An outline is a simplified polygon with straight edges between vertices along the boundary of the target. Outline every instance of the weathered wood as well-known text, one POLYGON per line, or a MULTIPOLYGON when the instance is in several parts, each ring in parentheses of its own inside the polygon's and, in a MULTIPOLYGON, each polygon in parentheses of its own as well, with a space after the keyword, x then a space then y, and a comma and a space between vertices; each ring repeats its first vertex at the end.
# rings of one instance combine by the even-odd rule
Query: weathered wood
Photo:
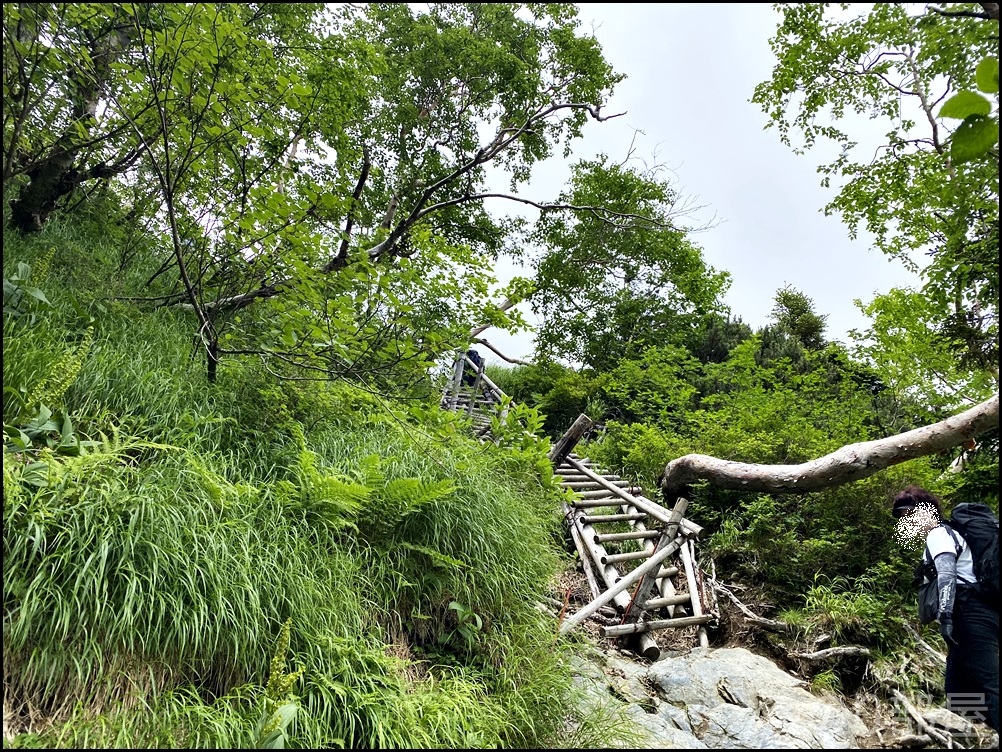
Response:
POLYGON ((608 489, 602 488, 603 489, 592 491, 579 491, 575 492, 576 497, 587 500, 594 499, 605 499, 618 500, 619 497, 610 493, 608 489))
MULTIPOLYGON (((610 565, 600 565, 600 561, 605 552, 601 545, 589 541, 588 535, 594 533, 593 529, 580 523, 580 516, 571 519, 573 525, 579 526, 580 539, 584 542, 587 551, 596 563, 596 569, 609 588, 615 587, 622 579, 617 569, 610 565)), ((646 658, 653 661, 659 659, 661 652, 659 646, 649 635, 644 634, 639 637, 637 652, 646 658)), ((613 595, 611 599, 617 611, 624 612, 630 601, 629 596, 622 591, 613 595)), ((599 603, 599 597, 592 604, 598 604, 592 611, 601 612, 607 607, 605 603, 599 603)), ((607 593, 603 593, 601 598, 605 597, 607 593)), ((585 554, 579 548, 579 553, 585 554)))
POLYGON ((670 606, 679 605, 683 605, 691 601, 691 595, 688 593, 680 593, 675 595, 649 599, 641 605, 640 609, 646 611, 651 611, 670 606))
POLYGON ((568 471, 562 470, 557 473, 565 482, 580 482, 584 481, 593 482, 599 485, 603 485, 610 483, 620 486, 625 486, 630 485, 630 481, 617 475, 601 474, 594 471, 588 466, 583 466, 588 470, 588 474, 575 470, 568 471), (600 480, 592 480, 597 475, 600 480), (606 481, 604 484, 600 481, 606 481))
MULTIPOLYGON (((643 511, 667 525, 670 520, 670 512, 664 507, 641 496, 634 496, 605 481, 603 477, 589 470, 569 457, 567 462, 580 471, 583 475, 603 483, 603 486, 627 502, 637 507, 638 510, 643 511)), ((683 518, 681 526, 686 533, 697 538, 702 538, 706 536, 706 532, 702 527, 683 518)))
MULTIPOLYGON (((604 487, 597 482, 589 480, 578 481, 576 480, 565 480, 561 481, 561 486, 574 490, 588 490, 604 487)), ((620 487, 631 487, 629 481, 618 480, 620 481, 610 481, 620 487)))
POLYGON ((572 425, 551 449, 548 456, 555 467, 559 467, 568 457, 568 455, 583 435, 594 426, 594 422, 585 414, 582 412, 572 425))
POLYGON ((671 628, 678 628, 696 625, 701 627, 710 621, 712 617, 705 615, 700 616, 691 616, 660 620, 654 620, 614 626, 601 626, 599 630, 602 637, 615 637, 671 628))
MULTIPOLYGON (((573 521, 569 519, 569 527, 580 558, 584 575, 594 598, 600 597, 602 589, 598 582, 596 574, 593 568, 591 558, 588 553, 580 531, 573 521)), ((568 506, 564 505, 564 510, 565 516, 571 512, 568 506)))
POLYGON ((716 573, 714 560, 711 556, 710 561, 710 566, 711 570, 710 575, 709 597, 711 598, 711 612, 719 617, 720 612, 719 603, 715 589, 712 585, 712 583, 716 582, 716 573))
POLYGON ((639 512, 635 513, 626 513, 603 515, 587 515, 582 518, 584 522, 589 524, 618 522, 629 521, 640 521, 647 518, 646 513, 639 512))
POLYGON ((789 623, 773 620, 758 616, 749 609, 727 588, 715 580, 710 583, 715 590, 724 594, 744 615, 746 619, 751 622, 773 631, 784 632, 794 632, 795 628, 789 623))
POLYGON ((797 465, 762 465, 730 461, 694 453, 675 459, 667 465, 659 485, 668 497, 678 494, 697 480, 705 479, 718 488, 737 490, 747 493, 803 493, 837 486, 869 477, 893 465, 954 448, 967 440, 999 426, 999 394, 963 412, 936 423, 880 439, 850 444, 820 458, 797 465))
MULTIPOLYGON (((688 585, 689 592, 691 595, 693 617, 698 617, 703 616, 703 611, 699 596, 699 591, 695 576, 695 565, 690 551, 689 540, 681 546, 679 554, 688 585)), ((700 647, 709 647, 708 635, 704 626, 700 625, 697 630, 700 647)))
MULTIPOLYGON (((484 386, 484 393, 486 397, 490 392, 490 398, 496 403, 500 403, 506 394, 483 372, 481 380, 484 386)), ((464 353, 463 357, 464 361, 467 359, 464 353)))
MULTIPOLYGON (((639 604, 647 600, 650 590, 654 583, 657 567, 644 574, 639 580, 631 601, 631 605, 626 612, 626 618, 632 620, 637 616, 640 610, 639 604)), ((671 516, 671 521, 667 526, 651 553, 652 557, 661 550, 669 545, 670 541, 674 540, 687 503, 684 499, 680 499, 673 510, 671 516)), ((687 547, 684 542, 682 548, 687 547)))
POLYGON ((481 363, 476 365, 476 374, 473 386, 472 384, 471 396, 467 409, 467 415, 472 416, 475 404, 477 403, 477 393, 480 387, 481 382, 484 375, 485 364, 481 363))
MULTIPOLYGON (((954 745, 951 737, 932 727, 925 719, 914 705, 896 688, 890 687, 890 693, 895 701, 901 704, 909 716, 916 722, 920 729, 934 741, 937 742, 947 749, 952 749, 954 745)), ((600 632, 603 628, 604 627, 600 627, 600 632)))
POLYGON ((611 497, 608 499, 575 499, 571 504, 576 508, 618 507, 623 506, 623 501, 617 497, 611 497))
POLYGON ((838 646, 807 653, 790 653, 789 655, 812 663, 823 662, 833 658, 870 658, 871 652, 868 648, 857 646, 838 646))
POLYGON ((456 358, 453 377, 450 383, 450 397, 448 401, 448 406, 450 410, 455 410, 459 396, 463 370, 465 359, 465 355, 456 358))
MULTIPOLYGON (((560 629, 561 633, 566 633, 587 616, 588 613, 594 613, 600 606, 605 605, 612 600, 617 594, 621 593, 638 581, 649 571, 656 571, 665 560, 678 552, 684 542, 684 537, 679 537, 654 554, 646 561, 624 577, 613 587, 602 594, 601 598, 597 599, 562 624, 560 629)), ((681 517, 688 502, 683 497, 676 503, 676 509, 681 517)))
POLYGON ((940 665, 944 666, 946 662, 946 656, 934 648, 927 642, 920 635, 908 622, 904 622, 904 626, 916 643, 937 660, 940 665))
MULTIPOLYGON (((674 585, 670 578, 678 574, 679 568, 675 566, 667 568, 661 568, 655 576, 655 583, 659 592, 662 597, 674 597, 676 593, 674 585)), ((676 616, 674 604, 666 606, 670 618, 676 616)), ((653 544, 648 541, 643 544, 651 550, 653 550, 653 544)), ((643 522, 636 523, 639 528, 644 529, 643 522)))
POLYGON ((602 558, 602 564, 613 564, 651 558, 651 551, 639 551, 637 552, 631 552, 616 554, 608 554, 602 558))
POLYGON ((623 533, 595 534, 595 541, 601 543, 631 540, 650 539, 656 539, 661 537, 662 533, 652 530, 646 530, 642 531, 636 531, 623 533))

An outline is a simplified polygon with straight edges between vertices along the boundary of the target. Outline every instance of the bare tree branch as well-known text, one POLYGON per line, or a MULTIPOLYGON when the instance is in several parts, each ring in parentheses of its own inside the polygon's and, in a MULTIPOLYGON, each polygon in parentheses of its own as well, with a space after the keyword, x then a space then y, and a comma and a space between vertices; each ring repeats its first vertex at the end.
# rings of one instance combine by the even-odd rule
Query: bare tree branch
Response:
POLYGON ((706 479, 716 487, 734 490, 779 493, 802 493, 839 485, 871 476, 892 465, 946 450, 999 426, 999 394, 966 411, 940 422, 882 439, 848 445, 824 457, 798 465, 762 465, 729 461, 699 454, 690 454, 672 461, 666 466, 660 484, 667 500, 685 495, 689 486, 698 479, 706 479))
POLYGON ((957 17, 974 18, 984 20, 999 20, 999 4, 995 3, 978 3, 984 10, 984 12, 980 12, 965 10, 950 11, 930 5, 927 6, 929 10, 941 16, 948 17, 957 17))
POLYGON ((476 338, 471 341, 484 345, 505 361, 515 364, 524 365, 532 365, 528 362, 520 359, 509 357, 505 355, 486 339, 480 338, 476 338))
POLYGON ((371 166, 370 149, 367 144, 363 146, 363 166, 355 188, 352 195, 352 199, 348 209, 342 241, 337 256, 322 268, 325 273, 329 273, 338 263, 342 263, 347 256, 351 234, 354 222, 354 214, 369 174, 371 166))

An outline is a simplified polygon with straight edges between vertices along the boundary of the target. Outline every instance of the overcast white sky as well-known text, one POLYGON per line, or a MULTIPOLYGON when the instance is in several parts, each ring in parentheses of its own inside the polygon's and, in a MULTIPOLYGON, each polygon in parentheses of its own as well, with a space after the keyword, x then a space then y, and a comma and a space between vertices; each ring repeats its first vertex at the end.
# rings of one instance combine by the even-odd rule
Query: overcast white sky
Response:
MULTIPOLYGON (((636 156, 673 167, 679 192, 704 208, 693 219, 698 224, 716 220, 716 226, 693 237, 710 266, 730 272, 733 282, 725 299, 733 314, 754 328, 767 324, 776 291, 788 284, 812 298, 817 313, 828 316, 827 338, 845 341, 848 330, 864 328, 868 322, 852 301, 867 301, 893 287, 917 286, 919 279, 878 251, 862 236, 853 242, 838 216, 824 217, 822 207, 836 195, 834 189, 822 189, 816 170, 833 152, 817 149, 799 157, 781 143, 775 129, 765 130, 766 114, 749 102, 756 84, 769 78, 775 62, 768 45, 779 17, 770 4, 628 4, 582 3, 579 11, 585 29, 592 27, 611 66, 628 77, 618 85, 605 114, 625 112, 625 116, 602 123, 589 122, 569 161, 558 156, 539 166, 525 196, 540 200, 554 200, 569 175, 568 163, 603 152, 617 160, 625 158, 635 129, 643 132, 636 140, 636 156)), ((492 329, 482 335, 511 357, 529 358, 534 346, 531 332, 512 336, 492 329)), ((857 128, 868 130, 876 144, 887 128, 862 118, 857 128)), ((852 135, 865 144, 865 134, 853 126, 852 135)), ((490 361, 501 362, 482 346, 478 348, 490 361)), ((537 323, 524 305, 528 322, 537 323)))

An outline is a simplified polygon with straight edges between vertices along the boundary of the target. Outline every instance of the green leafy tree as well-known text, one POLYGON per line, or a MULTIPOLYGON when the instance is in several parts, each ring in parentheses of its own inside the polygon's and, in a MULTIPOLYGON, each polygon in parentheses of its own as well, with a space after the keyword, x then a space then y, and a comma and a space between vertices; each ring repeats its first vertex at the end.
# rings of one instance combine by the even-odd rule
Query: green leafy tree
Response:
POLYGON ((931 324, 957 344, 960 354, 997 373, 998 273, 998 209, 997 94, 998 4, 961 4, 944 7, 878 3, 855 15, 855 7, 817 3, 779 4, 783 20, 770 43, 778 61, 770 80, 757 85, 752 101, 761 106, 784 142, 802 152, 827 139, 840 149, 834 161, 820 168, 824 185, 840 184, 837 196, 824 208, 827 213, 840 213, 854 237, 861 227, 873 234, 878 249, 912 267, 916 251, 928 255, 922 292, 937 308, 931 324), (856 112, 889 124, 885 143, 874 153, 872 146, 857 144, 843 118, 856 112))
POLYGON ((122 109, 116 113, 107 109, 107 92, 121 90, 119 71, 133 49, 136 25, 128 6, 108 3, 12 3, 4 5, 3 20, 4 71, 3 84, 3 184, 5 195, 12 193, 9 225, 25 233, 38 232, 52 212, 70 198, 79 188, 120 175, 134 167, 143 150, 132 126, 139 130, 142 138, 155 139, 161 124, 149 115, 152 102, 149 89, 134 89, 121 95, 122 109))
POLYGON ((901 405, 910 403, 914 406, 907 410, 914 416, 908 428, 939 419, 960 407, 988 398, 997 388, 997 383, 991 374, 980 368, 972 369, 956 358, 951 341, 935 329, 938 309, 927 296, 915 292, 896 289, 877 297, 862 309, 872 322, 863 333, 852 331, 854 359, 873 368, 893 399, 901 405))
POLYGON ((518 316, 483 301, 497 255, 510 249, 517 220, 496 219, 485 210, 486 200, 508 200, 550 207, 514 194, 529 178, 532 166, 561 147, 566 156, 587 121, 606 119, 600 111, 617 80, 593 36, 580 32, 575 6, 568 4, 435 4, 419 9, 403 4, 179 4, 23 5, 5 14, 5 190, 17 193, 11 224, 25 232, 37 229, 91 177, 83 162, 96 158, 101 174, 133 212, 129 220, 143 222, 169 240, 147 271, 151 299, 162 305, 183 305, 195 313, 198 345, 205 353, 210 381, 224 355, 262 355, 278 368, 307 369, 317 378, 382 370, 387 363, 420 366, 466 338, 478 306, 482 323, 511 326, 518 316), (509 175, 512 194, 488 187, 488 167, 509 175), (109 51, 102 57, 92 50, 96 38, 109 51), (42 179, 43 162, 59 174, 42 179), (418 327, 421 338, 398 336, 418 327), (243 310, 265 298, 273 304, 243 310))
POLYGON ((778 290, 774 298, 775 304, 772 310, 771 317, 778 327, 790 333, 808 350, 820 350, 826 343, 824 336, 827 316, 817 314, 812 300, 801 292, 788 285, 778 290))
POLYGON ((613 164, 604 156, 574 165, 568 187, 559 200, 569 206, 603 206, 605 211, 575 211, 570 208, 542 214, 531 237, 539 250, 531 305, 544 321, 537 334, 538 353, 566 357, 602 371, 613 367, 621 358, 636 358, 651 346, 684 343, 699 327, 706 316, 723 312, 721 297, 729 285, 729 275, 708 265, 677 220, 685 210, 676 191, 653 170, 639 171, 622 164, 613 164))

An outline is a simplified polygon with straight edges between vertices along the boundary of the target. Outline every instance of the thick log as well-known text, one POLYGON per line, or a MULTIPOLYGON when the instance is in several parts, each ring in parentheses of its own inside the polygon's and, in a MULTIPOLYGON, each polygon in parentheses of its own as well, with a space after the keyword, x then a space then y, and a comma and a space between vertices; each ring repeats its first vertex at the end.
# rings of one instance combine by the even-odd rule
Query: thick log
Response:
POLYGON ((615 637, 671 628, 678 628, 696 625, 701 626, 711 621, 711 617, 707 615, 682 617, 662 620, 656 620, 611 626, 600 627, 599 631, 602 637, 615 637))
POLYGON ((593 427, 594 423, 586 414, 582 413, 549 452, 548 457, 555 467, 559 467, 568 457, 571 451, 585 433, 593 427))
POLYGON ((978 435, 999 427, 999 394, 986 401, 943 421, 882 439, 850 444, 818 459, 797 465, 761 465, 728 461, 700 454, 687 455, 672 461, 666 466, 660 484, 666 498, 670 499, 682 494, 695 481, 706 478, 715 487, 749 492, 802 493, 835 486, 869 477, 895 464, 949 450, 978 435))

